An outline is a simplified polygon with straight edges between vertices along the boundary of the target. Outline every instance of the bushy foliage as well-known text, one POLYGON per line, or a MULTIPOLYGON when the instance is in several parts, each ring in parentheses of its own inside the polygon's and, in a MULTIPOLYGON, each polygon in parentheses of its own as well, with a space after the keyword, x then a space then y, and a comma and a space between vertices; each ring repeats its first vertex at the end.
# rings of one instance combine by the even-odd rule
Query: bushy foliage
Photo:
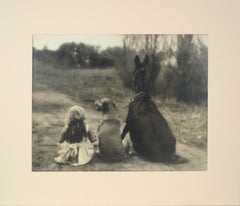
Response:
POLYGON ((115 61, 115 67, 119 76, 120 76, 123 81, 124 86, 128 88, 132 88, 133 84, 133 78, 135 65, 134 64, 134 59, 136 55, 136 51, 125 47, 122 49, 118 50, 118 55, 116 55, 114 59, 115 61))
POLYGON ((65 43, 60 46, 56 51, 52 51, 45 48, 41 50, 37 50, 33 48, 33 57, 43 62, 43 63, 52 64, 57 68, 67 69, 80 68, 91 68, 100 67, 98 68, 114 66, 114 60, 112 56, 113 55, 107 55, 107 53, 105 50, 101 52, 99 51, 98 47, 93 46, 84 44, 82 43, 77 44, 73 42, 71 43, 65 43))
POLYGON ((34 48, 33 49, 33 59, 37 59, 45 64, 51 64, 55 61, 56 55, 55 57, 55 52, 47 49, 47 47, 45 47, 41 50, 38 50, 34 48))
POLYGON ((203 103, 207 104, 207 88, 208 52, 208 48, 193 35, 179 35, 171 36, 175 41, 170 41, 165 37, 167 36, 147 35, 128 36, 125 46, 123 54, 118 60, 116 67, 126 86, 130 88, 132 84, 133 72, 135 67, 134 62, 135 55, 138 54, 142 60, 147 53, 151 57, 147 68, 149 72, 148 85, 148 89, 150 93, 160 95, 163 97, 171 97, 175 98, 179 101, 190 103, 203 103), (176 63, 166 63, 169 59, 174 59, 176 63))
POLYGON ((160 93, 166 96, 176 97, 177 100, 186 102, 191 103, 203 103, 207 104, 207 100, 208 70, 208 50, 207 46, 198 41, 198 43, 193 43, 193 35, 179 35, 178 40, 177 49, 175 53, 176 62, 176 66, 167 65, 158 83, 160 93))
POLYGON ((134 61, 136 54, 142 59, 144 58, 146 54, 149 56, 149 62, 147 66, 148 70, 148 74, 149 78, 147 82, 147 86, 149 91, 151 92, 155 92, 156 88, 155 87, 155 83, 158 75, 160 71, 160 60, 162 57, 162 52, 157 52, 158 48, 157 43, 159 35, 125 35, 123 39, 124 46, 123 47, 122 53, 119 58, 115 58, 115 66, 118 71, 119 75, 121 76, 125 86, 131 89, 134 76, 135 65, 134 61))

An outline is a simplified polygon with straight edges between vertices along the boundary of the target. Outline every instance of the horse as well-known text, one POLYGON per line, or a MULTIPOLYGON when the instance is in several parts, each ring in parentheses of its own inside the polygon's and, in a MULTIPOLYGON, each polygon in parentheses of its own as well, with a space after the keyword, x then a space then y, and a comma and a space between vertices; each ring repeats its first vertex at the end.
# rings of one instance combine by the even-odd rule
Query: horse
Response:
POLYGON ((176 139, 171 131, 167 122, 156 106, 151 97, 149 93, 147 88, 148 76, 148 71, 147 67, 149 60, 148 54, 146 55, 144 60, 145 61, 141 62, 139 56, 135 56, 135 65, 134 86, 135 94, 132 100, 129 105, 127 118, 126 119, 126 124, 123 130, 121 136, 123 140, 129 131, 132 144, 134 149, 141 157, 150 161, 157 162, 174 162, 177 157, 176 152, 176 139))

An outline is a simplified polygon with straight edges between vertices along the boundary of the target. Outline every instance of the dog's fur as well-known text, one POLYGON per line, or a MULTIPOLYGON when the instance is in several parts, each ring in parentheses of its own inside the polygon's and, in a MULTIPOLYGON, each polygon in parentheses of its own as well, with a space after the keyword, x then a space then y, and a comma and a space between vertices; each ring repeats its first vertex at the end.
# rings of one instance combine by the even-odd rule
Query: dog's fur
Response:
POLYGON ((118 118, 117 117, 117 110, 115 105, 110 99, 106 98, 102 98, 100 101, 96 101, 95 103, 98 111, 102 111, 103 117, 103 119, 100 125, 99 124, 98 133, 99 145, 100 155, 104 160, 109 161, 114 161, 112 162, 120 161, 127 157, 127 146, 125 146, 122 142, 122 140, 120 132, 120 122, 118 118))

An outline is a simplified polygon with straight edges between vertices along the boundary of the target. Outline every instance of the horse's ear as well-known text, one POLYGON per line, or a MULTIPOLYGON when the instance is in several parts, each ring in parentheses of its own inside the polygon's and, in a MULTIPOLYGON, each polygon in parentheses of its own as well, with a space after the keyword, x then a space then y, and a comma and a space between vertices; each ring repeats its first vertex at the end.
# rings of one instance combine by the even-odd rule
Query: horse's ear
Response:
POLYGON ((109 111, 109 106, 107 102, 103 102, 102 106, 102 110, 104 114, 105 113, 109 111))
POLYGON ((136 55, 135 60, 135 65, 137 69, 140 68, 141 62, 140 64, 140 59, 138 55, 136 55))
POLYGON ((116 109, 116 107, 115 103, 112 102, 113 107, 116 109))
POLYGON ((143 64, 144 67, 147 66, 147 65, 149 61, 149 56, 147 55, 145 55, 145 58, 143 64))

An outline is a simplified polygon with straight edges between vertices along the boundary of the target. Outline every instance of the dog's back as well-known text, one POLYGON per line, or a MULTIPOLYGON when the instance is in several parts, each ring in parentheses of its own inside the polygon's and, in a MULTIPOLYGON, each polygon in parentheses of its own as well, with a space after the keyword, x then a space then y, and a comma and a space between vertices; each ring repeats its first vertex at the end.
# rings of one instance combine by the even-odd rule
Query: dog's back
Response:
POLYGON ((126 156, 126 153, 122 143, 122 139, 120 133, 120 121, 117 119, 104 119, 98 129, 99 147, 100 151, 103 158, 108 161, 119 161, 123 160, 126 156))

